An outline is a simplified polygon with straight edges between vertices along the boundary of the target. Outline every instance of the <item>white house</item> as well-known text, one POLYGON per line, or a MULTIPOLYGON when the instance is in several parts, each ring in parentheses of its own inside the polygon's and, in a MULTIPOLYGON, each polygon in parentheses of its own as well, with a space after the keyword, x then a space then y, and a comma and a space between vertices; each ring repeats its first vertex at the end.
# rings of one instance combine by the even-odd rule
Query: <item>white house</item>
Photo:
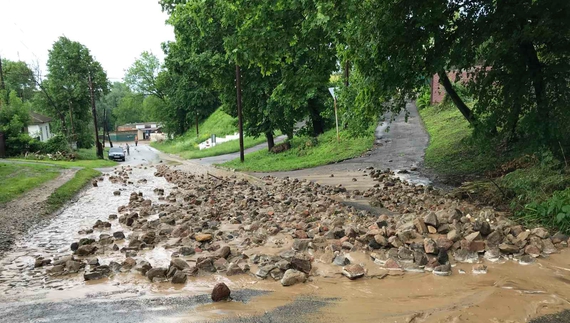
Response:
POLYGON ((52 136, 49 123, 52 119, 51 118, 34 112, 30 112, 30 121, 27 128, 30 136, 44 142, 48 141, 52 136))

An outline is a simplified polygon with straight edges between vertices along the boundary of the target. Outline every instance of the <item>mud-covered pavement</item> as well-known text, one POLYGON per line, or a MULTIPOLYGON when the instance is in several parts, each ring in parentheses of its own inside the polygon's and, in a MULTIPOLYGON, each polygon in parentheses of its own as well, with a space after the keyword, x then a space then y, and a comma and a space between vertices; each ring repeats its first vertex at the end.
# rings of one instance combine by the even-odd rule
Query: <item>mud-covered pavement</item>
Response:
POLYGON ((479 207, 446 200, 401 184, 386 173, 368 172, 379 186, 363 193, 378 200, 396 215, 390 218, 343 206, 334 199, 350 200, 353 194, 340 189, 302 182, 267 179, 257 185, 246 184, 241 177, 224 177, 213 169, 199 168, 187 164, 176 167, 200 173, 199 177, 179 172, 172 173, 161 166, 133 166, 110 173, 95 187, 90 187, 45 227, 31 233, 16 243, 15 248, 0 261, 0 316, 11 322, 199 322, 207 321, 252 322, 525 322, 540 315, 570 309, 570 253, 560 238, 538 231, 532 233, 509 223, 501 214, 491 216, 489 229, 502 230, 501 243, 505 244, 496 258, 490 233, 474 224, 480 219, 479 207), (166 273, 151 277, 136 268, 126 268, 125 261, 129 257, 158 269, 172 271, 174 259, 184 260, 190 267, 179 271, 187 278, 184 284, 176 284, 166 273), (480 231, 482 237, 448 246, 448 259, 427 248, 443 248, 445 230, 460 230, 462 238, 480 231), (233 302, 210 303, 209 293, 217 282, 225 282, 232 290, 233 302), (93 239, 91 254, 74 254, 69 246, 83 239, 93 239), (85 281, 85 274, 106 266, 117 269, 100 279, 85 281), (433 224, 422 210, 438 205, 446 207, 437 215, 441 223, 433 224), (353 280, 346 277, 347 263, 363 267, 364 275, 353 280), (292 269, 304 274, 290 286, 284 287, 283 274, 292 269), (422 231, 406 219, 425 219, 436 233, 422 231), (451 222, 444 216, 450 207, 463 209, 463 216, 451 222), (490 247, 481 253, 458 253, 457 250, 473 248, 480 252, 481 241, 490 247), (437 269, 448 276, 434 275, 435 268, 448 262, 450 266, 437 269), (538 258, 527 257, 536 250, 527 246, 540 247, 538 258), (476 265, 486 265, 486 273, 474 272, 476 265), (556 250, 551 249, 548 240, 556 242, 556 250), (37 267, 38 259, 51 261, 37 267), (119 230, 126 238, 113 238, 119 230), (220 250, 229 250, 229 254, 220 255, 220 250), (133 212, 140 214, 130 222, 133 212), (144 235, 156 231, 154 238, 144 235), (402 196, 410 197, 404 204, 402 196))

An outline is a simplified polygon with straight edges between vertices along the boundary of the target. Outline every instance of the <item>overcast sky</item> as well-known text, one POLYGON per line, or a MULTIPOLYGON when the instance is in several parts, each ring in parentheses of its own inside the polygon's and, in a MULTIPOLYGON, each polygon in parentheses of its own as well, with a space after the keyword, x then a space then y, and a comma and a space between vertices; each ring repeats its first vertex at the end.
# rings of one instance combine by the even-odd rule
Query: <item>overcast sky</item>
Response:
POLYGON ((97 61, 101 63, 111 81, 117 81, 123 78, 124 72, 144 50, 151 51, 162 60, 164 55, 161 49, 161 42, 174 39, 173 28, 164 24, 168 16, 162 12, 157 0, 0 0, 0 56, 13 60, 21 60, 31 63, 38 61, 45 76, 48 51, 59 36, 64 35, 71 40, 80 42, 88 48, 97 61))

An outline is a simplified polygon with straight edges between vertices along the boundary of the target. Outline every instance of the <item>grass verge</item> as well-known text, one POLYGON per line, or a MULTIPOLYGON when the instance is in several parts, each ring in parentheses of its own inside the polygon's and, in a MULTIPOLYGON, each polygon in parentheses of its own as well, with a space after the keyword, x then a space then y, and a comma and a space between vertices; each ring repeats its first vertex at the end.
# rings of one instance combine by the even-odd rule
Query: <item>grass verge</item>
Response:
POLYGON ((29 159, 15 158, 10 158, 10 160, 30 162, 41 164, 55 165, 64 168, 107 168, 116 166, 117 162, 112 161, 108 160, 102 160, 98 159, 94 160, 86 160, 64 161, 42 160, 29 159))
POLYGON ((316 138, 306 137, 295 137, 291 142, 292 149, 278 154, 271 153, 266 150, 258 151, 247 155, 243 164, 238 159, 222 164, 223 166, 243 171, 256 171, 260 172, 283 171, 309 168, 332 163, 351 158, 357 157, 367 150, 371 148, 374 142, 373 129, 371 128, 364 137, 350 137, 346 132, 341 132, 341 140, 337 143, 336 132, 333 128, 316 138))
POLYGON ((12 200, 24 193, 46 182, 55 178, 59 175, 59 169, 55 167, 44 165, 21 164, 5 163, 0 163, 0 204, 2 204, 12 200))
POLYGON ((52 212, 58 209, 62 206, 76 194, 88 183, 94 178, 101 175, 101 172, 88 168, 78 170, 74 177, 74 178, 69 181, 54 191, 48 198, 47 203, 49 212, 52 212))

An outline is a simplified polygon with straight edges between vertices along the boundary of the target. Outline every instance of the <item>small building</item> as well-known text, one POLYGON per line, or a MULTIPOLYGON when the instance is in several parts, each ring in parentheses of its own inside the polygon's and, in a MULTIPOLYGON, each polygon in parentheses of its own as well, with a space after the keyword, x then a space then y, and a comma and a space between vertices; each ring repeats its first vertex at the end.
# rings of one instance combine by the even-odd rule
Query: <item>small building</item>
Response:
MULTIPOLYGON (((154 133, 161 133, 161 129, 162 127, 159 123, 155 122, 148 122, 144 123, 135 123, 123 125, 117 127, 117 133, 124 133, 134 131, 136 132, 136 137, 138 141, 150 140, 151 134, 154 133)), ((134 141, 134 137, 133 139, 128 141, 134 141)))
POLYGON ((27 128, 28 133, 31 137, 43 142, 48 141, 52 136, 50 129, 50 124, 49 124, 52 120, 52 118, 33 112, 30 112, 30 121, 27 128))

